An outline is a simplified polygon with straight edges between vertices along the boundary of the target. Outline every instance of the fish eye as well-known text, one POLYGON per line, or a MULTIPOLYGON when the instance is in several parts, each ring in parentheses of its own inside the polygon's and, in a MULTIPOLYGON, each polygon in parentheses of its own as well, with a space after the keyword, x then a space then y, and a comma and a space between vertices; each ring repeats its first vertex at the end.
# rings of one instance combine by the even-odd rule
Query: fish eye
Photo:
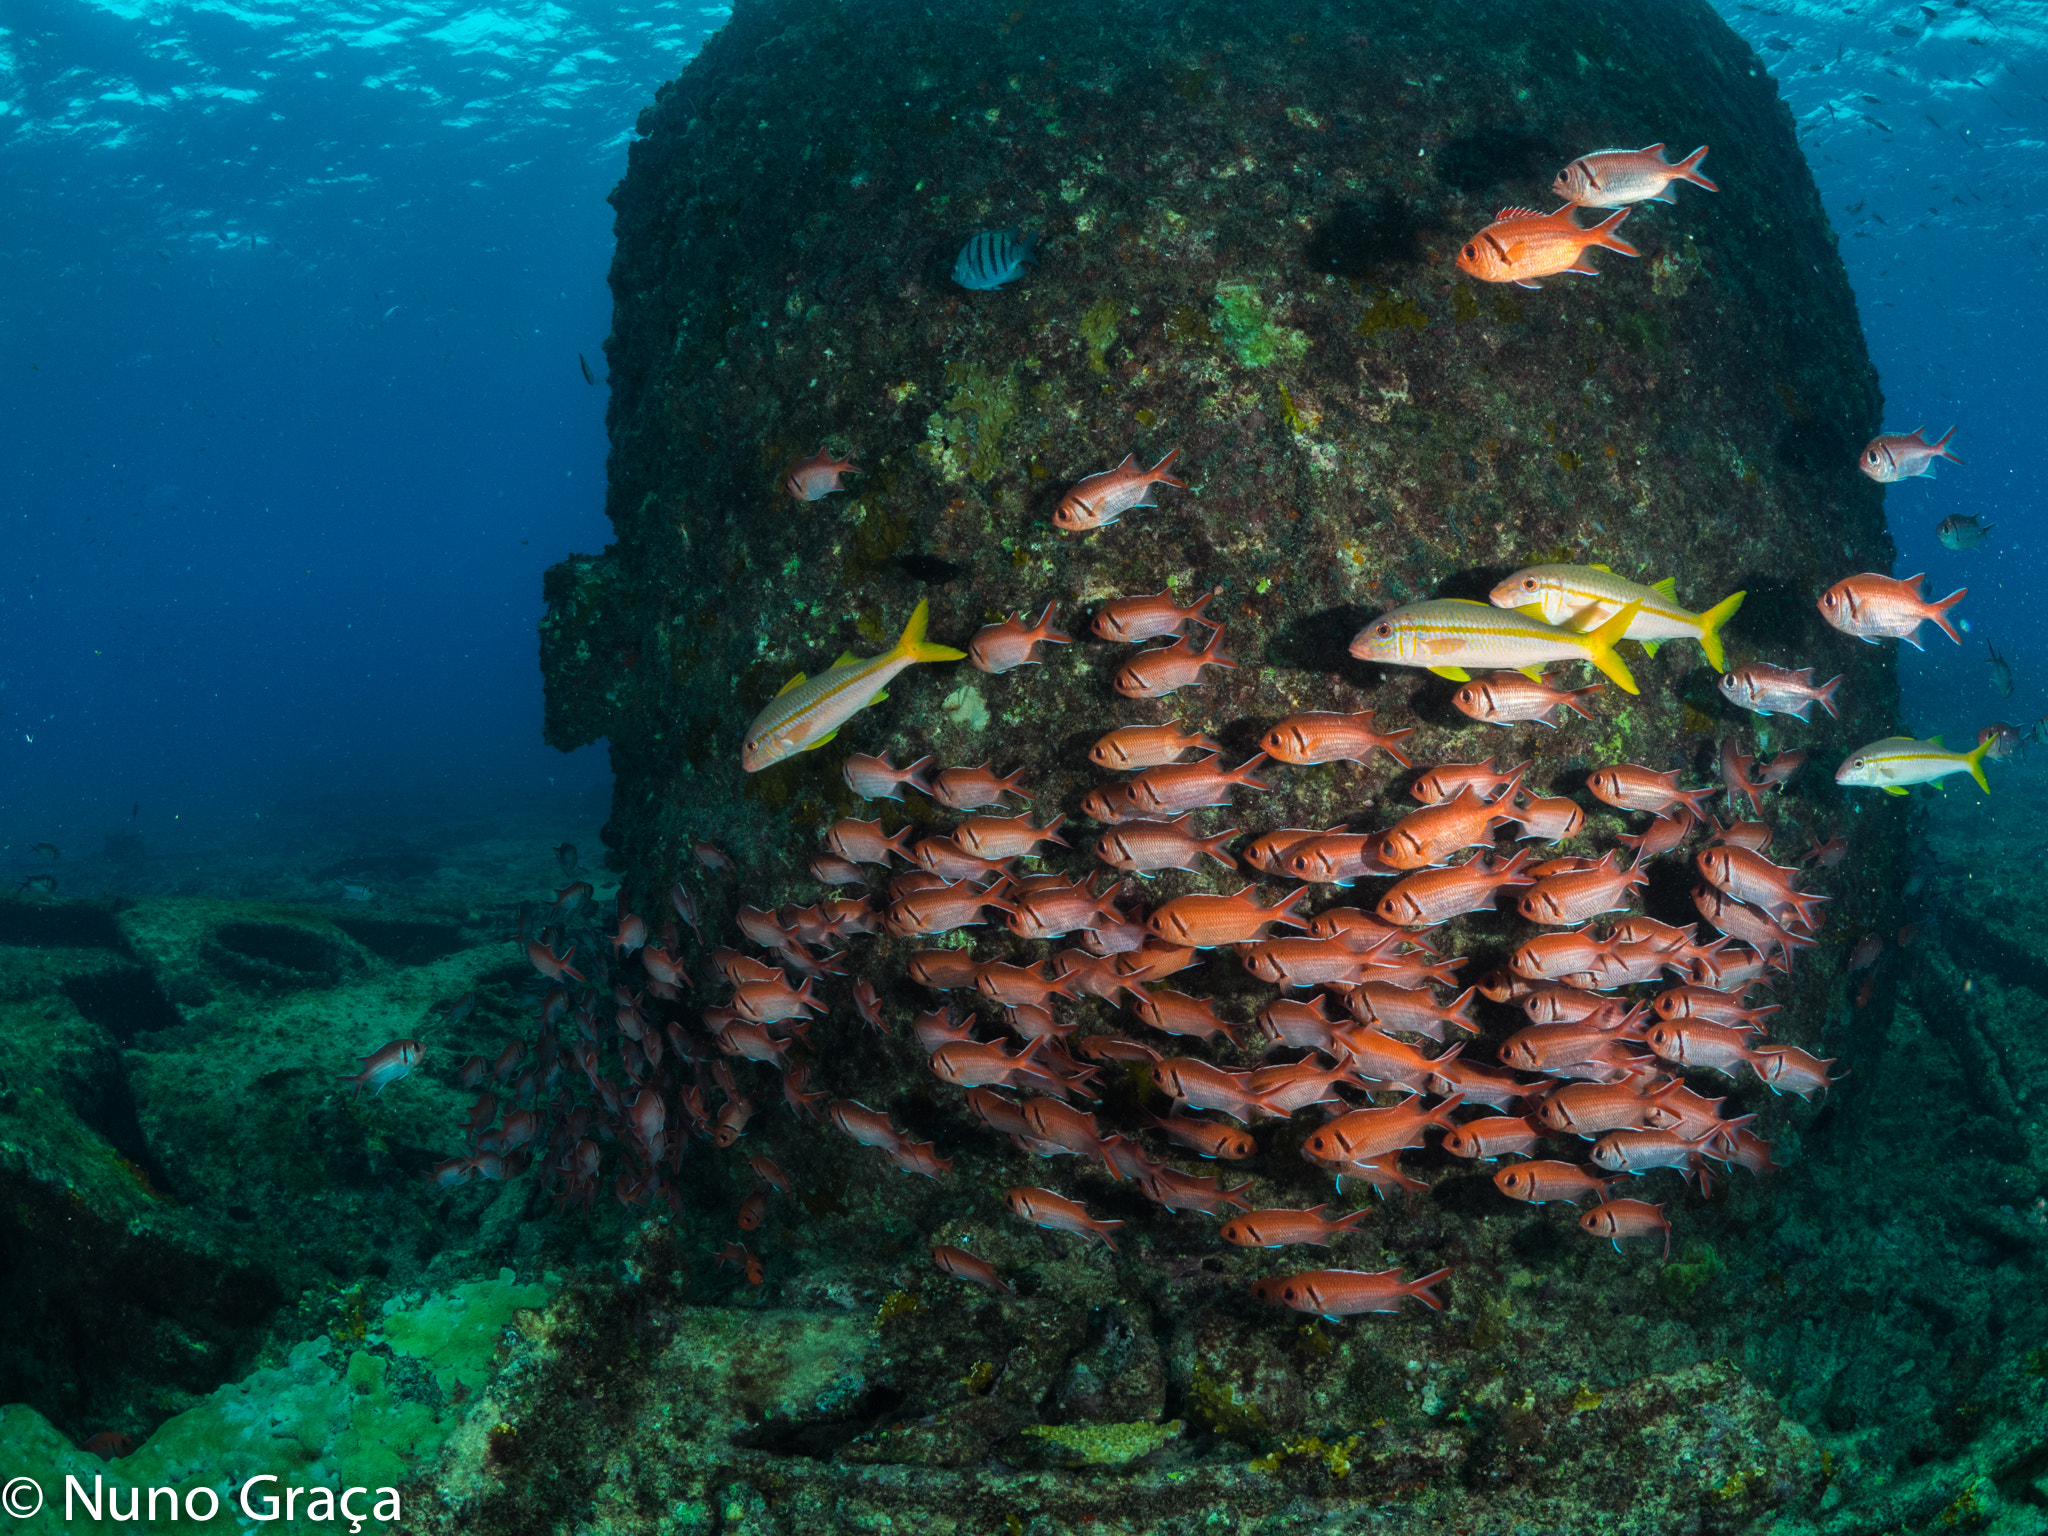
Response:
POLYGON ((1376 626, 1376 634, 1383 638, 1392 634, 1392 626, 1386 622, 1376 626))
POLYGON ((1536 579, 1532 577, 1524 578, 1523 587, 1527 590, 1535 590, 1537 584, 1536 579))
POLYGON ((1475 257, 1476 253, 1476 246, 1472 244, 1468 244, 1464 249, 1462 253, 1467 259, 1471 259, 1475 257))

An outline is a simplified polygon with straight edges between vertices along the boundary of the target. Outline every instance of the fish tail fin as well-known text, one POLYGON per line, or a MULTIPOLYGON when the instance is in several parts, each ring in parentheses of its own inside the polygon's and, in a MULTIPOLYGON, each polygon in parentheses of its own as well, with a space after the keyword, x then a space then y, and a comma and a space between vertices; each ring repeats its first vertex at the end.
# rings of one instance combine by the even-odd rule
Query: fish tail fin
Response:
POLYGON ((1613 648, 1641 611, 1642 603, 1638 601, 1630 604, 1597 628, 1583 637, 1588 660, 1626 692, 1636 696, 1640 691, 1628 668, 1613 648))
MULTIPOLYGON (((1607 685, 1603 683, 1568 691, 1560 702, 1567 708, 1589 720, 1593 718, 1591 712, 1580 702, 1582 698, 1602 690, 1607 685)), ((1649 643, 1644 647, 1649 650, 1649 643)))
POLYGON ((1067 841, 1057 835, 1057 829, 1067 820, 1065 812, 1061 812, 1038 831, 1041 839, 1052 842, 1063 847, 1071 846, 1067 841))
POLYGON ((1958 427, 1952 425, 1939 439, 1928 445, 1932 453, 1960 465, 1964 463, 1947 446, 1958 427))
POLYGON ((1452 1270, 1449 1266, 1404 1283, 1401 1287, 1401 1293, 1422 1302, 1433 1311, 1442 1312, 1445 1304, 1430 1288, 1451 1276, 1452 1270))
POLYGON ((1991 789, 1982 768, 1982 762, 1997 738, 1991 735, 1982 741, 1964 757, 1964 761, 1971 775, 1982 791, 1988 795, 1991 789))
POLYGON ((1441 1006, 1439 1018, 1441 1022, 1455 1025, 1473 1034, 1481 1033, 1480 1028, 1468 1015, 1468 1011, 1479 990, 1477 984, 1473 984, 1451 1002, 1441 1006))
POLYGON ((929 618, 928 601, 921 598, 895 647, 896 654, 918 662, 931 662, 961 660, 965 658, 965 651, 926 641, 929 618))
MULTIPOLYGON (((1370 1208, 1362 1208, 1357 1211, 1329 1222, 1328 1231, 1333 1234, 1340 1231, 1356 1231, 1356 1223, 1372 1212, 1370 1208)), ((1315 1209, 1319 1211, 1325 1207, 1319 1207, 1315 1209)))
POLYGON ((1708 153, 1710 147, 1703 145, 1672 167, 1675 179, 1684 179, 1711 191, 1718 191, 1718 185, 1700 172, 1698 168, 1708 153))
POLYGON ((1966 597, 1969 589, 1963 588, 1957 590, 1945 598, 1931 605, 1928 615, 1952 640, 1960 645, 1960 635, 1948 620, 1946 611, 1966 597))
POLYGON ((1167 452, 1149 472, 1147 477, 1150 481, 1185 489, 1186 482, 1166 473, 1181 451, 1176 447, 1167 452))
POLYGON ((1224 776, 1231 782, 1250 788, 1265 790, 1272 786, 1248 776, 1255 768, 1268 760, 1267 754, 1260 752, 1239 767, 1224 776))
POLYGON ((1700 616, 1699 640, 1710 662, 1718 673, 1727 671, 1720 629, 1740 608, 1747 592, 1738 590, 1700 616))
POLYGON ((1223 626, 1219 624, 1211 628, 1208 640, 1198 653, 1205 664, 1215 664, 1235 669, 1239 666, 1239 662, 1222 650, 1223 626))
POLYGON ((1629 257, 1636 257, 1641 254, 1636 248, 1613 233, 1628 216, 1631 210, 1623 208, 1594 226, 1583 231, 1588 246, 1599 246, 1629 257))
POLYGON ((1835 692, 1844 680, 1844 675, 1837 675, 1819 690, 1816 699, 1827 711, 1831 718, 1840 719, 1834 696, 1835 692))

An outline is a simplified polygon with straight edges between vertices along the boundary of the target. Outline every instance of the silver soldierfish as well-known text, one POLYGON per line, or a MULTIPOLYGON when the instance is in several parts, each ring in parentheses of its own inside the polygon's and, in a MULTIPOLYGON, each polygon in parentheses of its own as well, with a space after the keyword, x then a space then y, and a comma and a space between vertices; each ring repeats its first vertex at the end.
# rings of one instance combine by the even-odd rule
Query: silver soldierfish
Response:
POLYGON ((1987 737, 1968 753, 1945 749, 1939 736, 1924 740, 1893 736, 1860 748, 1846 759, 1836 773, 1836 782, 1846 786, 1880 788, 1893 795, 1905 795, 1912 784, 1931 782, 1957 772, 1968 772, 1988 795, 1990 789, 1980 764, 1990 752, 1996 738, 1987 737))
POLYGON ((1952 514, 1941 521, 1936 530, 1940 544, 1953 551, 1965 551, 1977 548, 1997 525, 1983 525, 1975 515, 1952 514))
POLYGON ((965 652, 927 641, 928 603, 921 600, 896 645, 884 655, 862 659, 845 652, 828 670, 811 680, 799 672, 753 720, 742 743, 741 765, 746 772, 754 772, 802 752, 824 746, 853 715, 886 697, 885 686, 898 674, 916 663, 961 660, 965 652))
POLYGON ((1762 715, 1784 714, 1807 721, 1812 705, 1817 702, 1833 717, 1839 718, 1833 695, 1844 679, 1840 674, 1816 689, 1812 684, 1813 668, 1787 669, 1763 663, 1754 663, 1722 676, 1719 686, 1724 696, 1737 706, 1762 715))
POLYGON ((1917 428, 1910 434, 1882 434, 1872 439, 1860 456, 1859 467, 1866 476, 1880 483, 1890 483, 1916 476, 1933 477, 1935 458, 1945 458, 1957 464, 1963 463, 1946 447, 1956 430, 1953 426, 1940 439, 1931 443, 1924 438, 1924 428, 1917 428))
POLYGON ((1642 642, 1651 655, 1663 639, 1696 638, 1717 672, 1726 668, 1719 630, 1740 607, 1746 593, 1738 590, 1704 613, 1689 612, 1675 601, 1675 580, 1670 577, 1648 586, 1620 577, 1604 565, 1547 564, 1522 569, 1502 581, 1488 595, 1495 607, 1518 609, 1548 623, 1582 631, 1595 628, 1631 602, 1641 609, 1624 637, 1642 642))
POLYGON ((1643 201, 1677 202, 1672 183, 1686 180, 1713 192, 1719 187, 1697 170, 1709 151, 1705 145, 1675 164, 1664 160, 1665 144, 1657 143, 1640 150, 1611 149, 1592 152, 1575 160, 1553 180, 1553 195, 1583 207, 1616 208, 1643 201))
POLYGON ((1629 694, 1640 692, 1631 674, 1613 648, 1641 612, 1641 603, 1631 602, 1590 634, 1559 628, 1514 609, 1498 608, 1462 599, 1439 599, 1408 604, 1381 615, 1356 635, 1348 648, 1353 657, 1382 664, 1420 667, 1456 681, 1470 681, 1466 667, 1513 668, 1538 677, 1545 662, 1589 661, 1629 694))

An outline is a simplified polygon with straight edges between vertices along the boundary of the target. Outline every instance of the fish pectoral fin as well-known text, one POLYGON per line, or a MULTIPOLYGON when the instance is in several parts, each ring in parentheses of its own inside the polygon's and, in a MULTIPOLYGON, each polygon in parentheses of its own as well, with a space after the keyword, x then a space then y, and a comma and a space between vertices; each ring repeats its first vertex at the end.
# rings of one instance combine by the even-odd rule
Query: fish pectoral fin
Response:
POLYGON ((800 671, 791 677, 778 691, 776 697, 788 692, 808 681, 806 674, 800 671))
POLYGON ((807 744, 798 750, 802 751, 812 751, 824 747, 836 738, 839 730, 835 729, 814 741, 807 744))
POLYGON ((1879 786, 1888 794, 1895 796, 1906 796, 1909 792, 1907 788, 1891 785, 1879 786))
POLYGON ((1676 586, 1675 577, 1668 577, 1651 584, 1651 590, 1668 600, 1676 602, 1676 586))
POLYGON ((1427 670, 1440 677, 1455 681, 1470 681, 1470 673, 1464 668, 1453 665, 1428 666, 1427 670))

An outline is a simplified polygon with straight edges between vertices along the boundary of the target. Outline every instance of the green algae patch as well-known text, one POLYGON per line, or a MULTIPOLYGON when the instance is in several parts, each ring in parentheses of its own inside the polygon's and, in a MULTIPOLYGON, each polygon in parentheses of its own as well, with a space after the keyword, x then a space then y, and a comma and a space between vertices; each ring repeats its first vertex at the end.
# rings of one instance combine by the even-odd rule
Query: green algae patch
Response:
POLYGON ((1181 346, 1210 346, 1215 343, 1216 337, 1207 317, 1199 307, 1193 304, 1182 303, 1170 310, 1161 328, 1167 342, 1181 346))
POLYGON ((1197 1364, 1187 1393, 1192 1415, 1202 1426, 1215 1433, 1247 1443, 1263 1440, 1271 1432, 1268 1417, 1258 1404, 1245 1398, 1241 1392, 1204 1364, 1197 1364))
POLYGON ((1030 1425, 1021 1433, 1039 1442, 1046 1459, 1070 1468, 1127 1466, 1179 1438, 1186 1427, 1180 1419, 1161 1424, 1146 1422, 1093 1425, 1030 1425))
POLYGON ((1380 289, 1366 308, 1356 328, 1358 334, 1370 337, 1387 331, 1404 327, 1418 332, 1430 325, 1430 318, 1412 301, 1391 290, 1380 289))
POLYGON ((433 1297, 414 1310, 404 1310, 397 1299, 386 1303, 386 1314, 373 1341, 387 1342, 395 1354, 421 1359, 432 1370, 444 1392, 459 1384, 473 1392, 484 1384, 502 1334, 519 1311, 544 1307, 550 1294, 546 1285, 514 1285, 512 1269, 506 1268, 495 1280, 458 1286, 448 1294, 433 1297))
POLYGON ((1218 316, 1214 329, 1222 343, 1244 367, 1266 367, 1277 360, 1300 358, 1307 351, 1308 339, 1301 331, 1277 325, 1271 319, 1266 301, 1250 283, 1223 284, 1216 293, 1218 316))
POLYGON ((1666 1302, 1675 1306, 1686 1304, 1722 1275, 1723 1264, 1714 1246, 1703 1240, 1689 1240, 1684 1243, 1680 1257, 1659 1271, 1657 1282, 1658 1291, 1666 1302))
POLYGON ((918 446, 919 456, 944 479, 958 480, 966 476, 985 483, 1002 469, 1002 439, 1019 414, 1021 395, 1016 366, 994 375, 983 363, 946 363, 945 382, 951 392, 943 408, 927 417, 927 440, 918 446))
POLYGON ((1115 343, 1117 331, 1117 310, 1114 301, 1106 297, 1099 300, 1085 312, 1080 323, 1080 330, 1088 349, 1089 366, 1092 372, 1103 373, 1107 371, 1105 356, 1108 348, 1115 343))

